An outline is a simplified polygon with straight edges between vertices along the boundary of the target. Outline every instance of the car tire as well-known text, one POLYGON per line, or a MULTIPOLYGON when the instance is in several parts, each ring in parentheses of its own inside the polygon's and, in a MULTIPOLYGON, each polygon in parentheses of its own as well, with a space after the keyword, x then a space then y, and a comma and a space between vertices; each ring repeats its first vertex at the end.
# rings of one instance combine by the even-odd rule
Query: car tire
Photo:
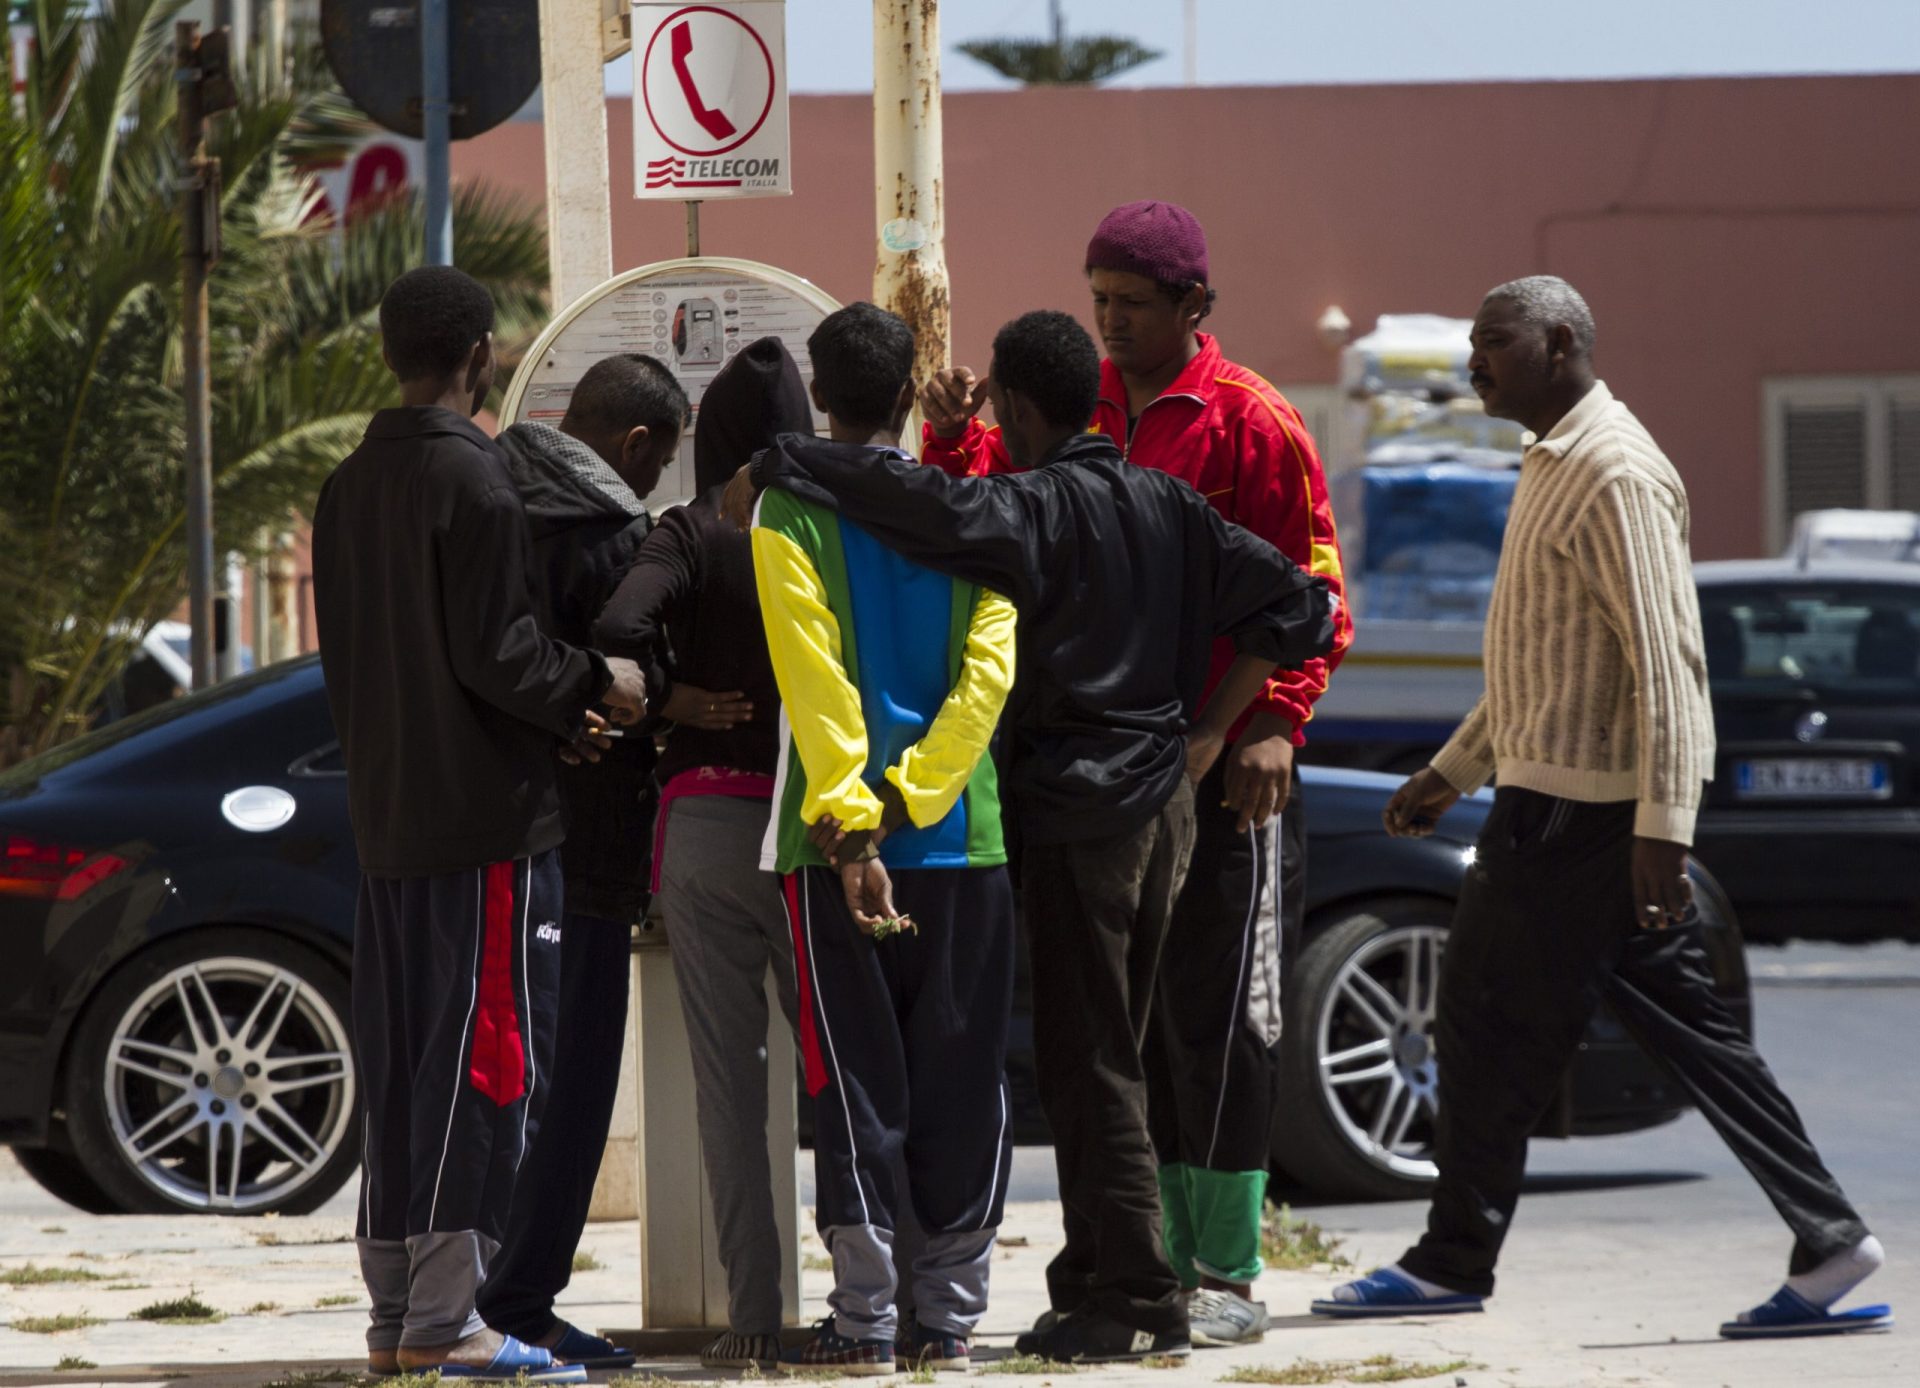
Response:
POLYGON ((1274 1130, 1273 1163, 1322 1198, 1361 1200, 1424 1198, 1435 1177, 1430 1150, 1437 1070, 1432 1054, 1432 1013, 1451 904, 1440 898, 1410 896, 1376 900, 1340 908, 1334 920, 1311 930, 1289 983, 1274 1130))
POLYGON ((219 928, 168 939, 129 959, 95 994, 77 1030, 66 1074, 67 1120, 75 1154, 85 1172, 120 1210, 131 1213, 307 1213, 331 1198, 354 1171, 359 1159, 357 1088, 351 1056, 348 982, 343 971, 318 951, 270 932, 219 928))
POLYGON ((13 1147, 12 1154, 29 1177, 49 1194, 84 1213, 95 1215, 120 1213, 120 1208, 88 1173, 76 1156, 50 1147, 13 1147))

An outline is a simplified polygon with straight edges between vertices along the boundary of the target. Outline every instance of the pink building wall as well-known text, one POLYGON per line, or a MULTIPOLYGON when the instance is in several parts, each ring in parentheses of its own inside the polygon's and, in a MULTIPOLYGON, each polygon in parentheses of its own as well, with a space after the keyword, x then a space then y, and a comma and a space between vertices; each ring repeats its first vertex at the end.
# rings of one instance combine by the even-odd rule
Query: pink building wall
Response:
MULTIPOLYGON (((1228 353, 1281 385, 1333 381, 1337 365, 1314 331, 1320 313, 1337 302, 1363 333, 1380 312, 1472 313, 1486 287, 1521 274, 1549 271, 1571 278, 1596 308, 1601 372, 1646 421, 1688 478, 1694 499, 1696 556, 1711 559, 1759 552, 1765 543, 1761 379, 1775 375, 1920 371, 1920 76, 1401 86, 1123 90, 1045 89, 946 98, 947 251, 953 286, 955 359, 983 368, 996 325, 1030 307, 1087 308, 1080 259, 1093 224, 1112 204, 1149 195, 1187 204, 1207 225, 1219 306, 1211 322, 1228 353)), ((793 99, 795 196, 704 207, 703 251, 770 261, 814 280, 843 301, 869 294, 873 254, 870 99, 859 95, 793 99)), ((680 204, 633 202, 630 103, 609 103, 616 268, 680 255, 685 229, 680 204)), ((456 147, 455 173, 543 197, 542 130, 523 122, 456 147)))

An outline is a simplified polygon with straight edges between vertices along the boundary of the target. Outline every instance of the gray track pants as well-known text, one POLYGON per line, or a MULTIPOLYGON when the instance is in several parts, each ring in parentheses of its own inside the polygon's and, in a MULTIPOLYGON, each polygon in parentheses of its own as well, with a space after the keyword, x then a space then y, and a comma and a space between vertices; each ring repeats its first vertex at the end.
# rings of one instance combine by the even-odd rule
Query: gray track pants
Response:
POLYGON ((741 1334, 777 1334, 782 1322, 781 1266, 765 1134, 768 1096, 766 973, 772 967, 782 1009, 791 1027, 797 1015, 792 938, 778 876, 760 871, 757 863, 771 808, 766 801, 717 795, 677 798, 670 807, 661 867, 661 899, 686 1023, 696 1086, 698 1122, 722 1265, 728 1280, 730 1329, 741 1334))

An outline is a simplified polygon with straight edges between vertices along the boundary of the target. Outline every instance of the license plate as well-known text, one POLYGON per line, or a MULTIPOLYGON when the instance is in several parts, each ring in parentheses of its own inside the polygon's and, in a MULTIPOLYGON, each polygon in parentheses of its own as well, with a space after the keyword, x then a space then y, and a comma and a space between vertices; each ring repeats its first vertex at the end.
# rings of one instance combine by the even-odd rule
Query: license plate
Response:
POLYGON ((1737 797, 1747 800, 1785 799, 1864 800, 1884 800, 1891 796, 1890 766, 1886 761, 1870 758, 1760 758, 1738 762, 1736 772, 1737 797))

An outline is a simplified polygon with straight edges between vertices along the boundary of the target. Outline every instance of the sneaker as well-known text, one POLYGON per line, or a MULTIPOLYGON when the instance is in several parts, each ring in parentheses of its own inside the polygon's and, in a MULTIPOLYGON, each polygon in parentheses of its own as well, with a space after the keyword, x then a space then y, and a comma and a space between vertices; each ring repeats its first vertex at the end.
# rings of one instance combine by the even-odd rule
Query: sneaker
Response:
POLYGON ((966 1373, 971 1369, 970 1341, 966 1338, 943 1331, 916 1327, 911 1345, 905 1358, 909 1365, 915 1367, 929 1367, 938 1371, 966 1373))
POLYGON ((1191 1342, 1196 1347, 1222 1347, 1262 1341, 1271 1321, 1265 1303, 1254 1302, 1229 1291, 1204 1289, 1194 1293, 1189 1304, 1191 1342))
POLYGON ((836 1332, 834 1317, 828 1317, 817 1325, 813 1336, 806 1344, 781 1356, 778 1367, 784 1372, 791 1373, 823 1370, 847 1376, 882 1376, 894 1374, 896 1367, 894 1343, 888 1339, 852 1339, 836 1332))
POLYGON ((1087 1307, 1058 1318, 1044 1333, 1038 1328, 1021 1337, 1015 1348, 1022 1352, 1065 1363, 1103 1363, 1137 1361, 1157 1357, 1186 1357, 1192 1349, 1187 1330, 1152 1331, 1133 1327, 1087 1307))
POLYGON ((701 1351, 700 1360, 703 1367, 742 1369, 750 1368, 771 1369, 777 1366, 782 1355, 779 1337, 773 1334, 753 1335, 727 1331, 719 1336, 701 1351))
POLYGON ((1018 1335, 1015 1342, 1016 1354, 1033 1356, 1041 1354, 1041 1345, 1045 1337, 1050 1334, 1061 1318, 1061 1312, 1050 1308, 1039 1316, 1031 1329, 1018 1335))

